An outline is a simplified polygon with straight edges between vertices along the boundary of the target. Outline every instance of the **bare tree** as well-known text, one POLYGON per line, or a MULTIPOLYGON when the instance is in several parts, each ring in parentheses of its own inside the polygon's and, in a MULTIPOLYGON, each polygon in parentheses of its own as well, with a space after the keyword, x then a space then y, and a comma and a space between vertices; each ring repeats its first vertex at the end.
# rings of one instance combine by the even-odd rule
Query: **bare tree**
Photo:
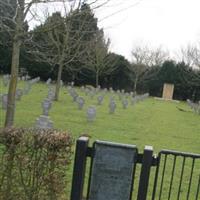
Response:
POLYGON ((112 57, 109 57, 109 48, 110 42, 109 38, 107 41, 104 37, 104 35, 102 30, 100 30, 97 34, 96 38, 93 39, 88 45, 89 48, 87 49, 85 57, 82 60, 84 64, 86 69, 95 74, 95 80, 96 88, 99 84, 99 78, 104 75, 108 75, 112 73, 115 69, 116 65, 116 60, 113 60, 112 57))
POLYGON ((8 99, 6 115, 5 122, 5 127, 7 127, 12 126, 14 122, 15 104, 15 98, 17 85, 18 73, 19 69, 20 53, 21 46, 24 42, 27 35, 26 25, 27 23, 27 16, 28 14, 32 15, 33 19, 36 15, 36 13, 33 13, 31 9, 33 5, 41 3, 44 3, 53 2, 53 0, 0 0, 0 9, 4 11, 7 14, 2 14, 2 12, 1 12, 0 19, 0 30, 3 31, 7 31, 7 33, 11 35, 12 41, 12 51, 11 72, 11 76, 8 93, 8 99))
MULTIPOLYGON (((80 0, 79 2, 71 6, 69 10, 65 3, 63 6, 65 11, 62 17, 60 13, 55 13, 50 17, 46 21, 46 25, 42 27, 43 31, 46 35, 42 39, 42 43, 38 43, 36 39, 34 51, 31 45, 32 51, 29 53, 34 53, 40 60, 54 66, 58 66, 58 71, 56 84, 55 97, 56 102, 59 98, 60 84, 63 68, 72 71, 76 71, 80 70, 81 66, 76 69, 72 68, 70 64, 75 61, 79 61, 83 59, 81 58, 87 56, 87 51, 90 47, 91 41, 90 40, 95 38, 96 33, 98 30, 97 23, 97 19, 93 17, 93 14, 89 4, 82 4, 80 0), (91 29, 87 30, 85 27, 91 26, 95 26, 91 29), (76 28, 73 27, 76 23, 76 28), (89 47, 85 48, 87 44, 89 47), (87 40, 85 38, 87 34, 87 40), (90 36, 88 39, 88 34, 90 36)), ((94 2, 92 2, 93 8, 98 8, 94 6, 94 2)), ((102 4, 98 4, 99 7, 102 4)))
POLYGON ((163 50, 162 47, 159 47, 154 49, 150 49, 147 45, 142 45, 144 46, 138 45, 140 46, 134 46, 134 47, 131 52, 132 58, 132 63, 129 68, 130 70, 134 75, 133 79, 134 83, 134 92, 136 93, 137 88, 137 84, 138 82, 142 77, 148 69, 149 67, 154 66, 161 66, 165 60, 166 60, 170 57, 169 56, 168 52, 163 50))
POLYGON ((186 62, 184 63, 191 67, 196 67, 200 68, 200 44, 198 43, 194 44, 188 44, 185 48, 181 48, 180 53, 181 61, 186 62))

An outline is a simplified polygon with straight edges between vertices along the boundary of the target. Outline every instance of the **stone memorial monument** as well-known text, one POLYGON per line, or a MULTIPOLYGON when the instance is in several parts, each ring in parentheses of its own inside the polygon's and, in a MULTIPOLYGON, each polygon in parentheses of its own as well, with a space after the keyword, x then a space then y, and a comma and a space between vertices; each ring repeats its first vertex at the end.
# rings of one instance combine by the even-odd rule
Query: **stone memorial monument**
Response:
POLYGON ((136 157, 137 151, 135 146, 131 145, 126 145, 106 142, 96 141, 94 148, 95 148, 95 155, 93 161, 91 172, 91 180, 89 192, 89 200, 130 200, 132 191, 132 179, 134 171, 134 164, 136 161, 136 157))
POLYGON ((174 88, 174 84, 171 84, 165 83, 163 87, 163 91, 162 98, 166 100, 172 100, 173 98, 174 88))

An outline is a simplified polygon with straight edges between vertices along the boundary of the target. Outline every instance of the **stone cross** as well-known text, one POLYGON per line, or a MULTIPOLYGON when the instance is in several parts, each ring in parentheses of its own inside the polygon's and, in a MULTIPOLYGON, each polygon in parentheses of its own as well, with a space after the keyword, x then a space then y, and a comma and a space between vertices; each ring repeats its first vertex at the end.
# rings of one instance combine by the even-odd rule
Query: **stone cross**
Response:
POLYGON ((98 105, 102 105, 102 104, 104 97, 101 95, 97 97, 98 105))
POLYGON ((3 75, 3 83, 5 87, 7 87, 9 82, 9 75, 3 75))
POLYGON ((52 101, 53 99, 54 101, 55 96, 55 92, 53 88, 49 88, 47 98, 52 101))
POLYGON ((29 93, 31 89, 31 85, 30 82, 27 82, 24 88, 23 94, 28 94, 29 93))
POLYGON ((36 122, 35 127, 41 129, 52 129, 53 127, 53 123, 50 119, 49 116, 41 115, 40 117, 36 119, 36 122))
POLYGON ((42 103, 43 113, 43 115, 48 116, 49 111, 51 107, 52 103, 49 99, 45 99, 42 103))
POLYGON ((123 99, 122 102, 123 107, 125 110, 128 106, 128 100, 127 99, 123 99))
POLYGON ((76 101, 77 101, 78 105, 78 109, 81 110, 82 110, 85 103, 85 101, 83 97, 79 96, 76 101))
POLYGON ((89 122, 93 122, 95 120, 96 116, 96 108, 94 106, 90 106, 87 110, 87 121, 89 122))
POLYGON ((114 101, 110 101, 109 106, 109 113, 111 114, 115 113, 116 105, 115 101, 113 100, 114 101))
POLYGON ((52 81, 51 78, 48 78, 48 81, 47 79, 46 83, 48 86, 51 82, 52 81))
POLYGON ((2 97, 2 107, 5 111, 7 109, 8 95, 7 94, 3 94, 2 97))
POLYGON ((17 89, 16 92, 16 100, 20 101, 23 94, 23 90, 21 89, 17 89))

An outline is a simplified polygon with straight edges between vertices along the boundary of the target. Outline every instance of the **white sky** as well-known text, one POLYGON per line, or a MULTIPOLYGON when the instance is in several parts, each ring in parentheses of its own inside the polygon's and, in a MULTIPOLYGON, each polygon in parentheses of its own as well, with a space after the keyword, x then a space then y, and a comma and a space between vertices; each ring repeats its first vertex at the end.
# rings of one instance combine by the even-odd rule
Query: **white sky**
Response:
POLYGON ((169 50, 172 56, 182 47, 187 45, 189 43, 193 43, 200 39, 200 0, 129 0, 111 0, 109 4, 96 11, 96 15, 99 19, 99 27, 103 27, 105 33, 111 40, 111 50, 122 55, 131 60, 130 52, 134 44, 138 44, 142 43, 153 47, 157 47, 161 45, 169 50), (113 13, 113 15, 103 20, 103 18, 112 14, 113 13), (114 15, 114 13, 123 9, 124 10, 114 15))
MULTIPOLYGON (((134 46, 139 44, 148 45, 153 48, 161 45, 164 49, 168 49, 172 57, 179 51, 181 47, 187 46, 188 43, 192 43, 200 41, 200 0, 110 0, 110 2, 102 7, 96 10, 95 13, 99 20, 98 26, 104 29, 105 35, 111 39, 111 51, 124 55, 127 59, 131 60, 131 50, 134 46)), ((54 2, 52 12, 58 10, 63 10, 63 4, 55 3, 54 2)), ((40 14, 40 9, 44 14, 44 9, 42 6, 36 13, 40 14)), ((31 26, 33 26, 39 22, 32 22, 31 26)), ((97 0, 104 3, 107 0, 97 0)))

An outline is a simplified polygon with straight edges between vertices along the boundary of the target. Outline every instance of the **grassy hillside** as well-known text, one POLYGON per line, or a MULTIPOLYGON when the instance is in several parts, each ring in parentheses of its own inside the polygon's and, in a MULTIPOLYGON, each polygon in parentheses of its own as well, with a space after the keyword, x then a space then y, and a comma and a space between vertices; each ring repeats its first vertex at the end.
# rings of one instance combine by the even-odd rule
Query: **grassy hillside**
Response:
MULTIPOLYGON (((76 139, 83 134, 90 136, 90 140, 93 141, 97 139, 123 143, 134 144, 138 147, 140 152, 142 151, 145 145, 152 145, 155 152, 159 152, 162 149, 170 149, 189 152, 200 153, 200 116, 192 112, 185 102, 175 103, 156 100, 153 98, 149 98, 133 106, 129 105, 127 109, 123 109, 118 97, 116 93, 115 96, 117 106, 116 113, 112 115, 108 113, 108 107, 110 96, 114 95, 108 92, 101 106, 97 105, 97 95, 92 99, 84 93, 78 88, 76 88, 77 93, 86 99, 86 103, 83 110, 78 110, 77 104, 73 102, 71 97, 68 93, 66 87, 62 87, 60 95, 60 99, 58 102, 54 102, 50 111, 50 117, 54 123, 54 127, 58 129, 68 130, 73 136, 76 139), (86 119, 86 109, 91 105, 96 106, 97 112, 97 119, 92 123, 88 123, 86 119)), ((33 86, 31 92, 27 95, 22 96, 22 100, 17 102, 16 106, 15 125, 18 127, 30 127, 34 126, 36 118, 42 113, 41 103, 47 95, 48 89, 46 85, 42 83, 38 83, 33 86)), ((5 111, 0 108, 0 126, 3 126, 5 115, 5 111)), ((5 93, 7 89, 2 84, 0 88, 0 93, 5 93)), ((72 170, 68 170, 69 182, 71 181, 72 170)), ((167 199, 168 189, 164 188, 165 196, 163 199, 167 199)), ((23 88, 25 83, 20 81, 18 88, 23 88)), ((173 184, 178 185, 178 177, 173 184)), ((190 173, 190 168, 188 163, 188 173, 190 173)), ((69 195, 70 186, 68 186, 67 189, 69 195)), ((140 175, 136 171, 136 178, 140 175)), ((179 163, 179 167, 181 167, 181 163, 179 163)), ((152 180, 150 184, 152 185, 152 180)))
MULTIPOLYGON (((120 101, 116 94, 116 98, 117 106, 116 113, 112 115, 108 113, 108 105, 111 94, 108 92, 101 106, 97 105, 97 95, 92 99, 84 94, 77 88, 78 93, 86 99, 86 103, 83 110, 78 110, 76 102, 74 104, 65 87, 61 90, 60 100, 58 102, 54 102, 50 111, 50 116, 54 123, 54 128, 67 130, 76 138, 82 134, 86 134, 90 136, 92 140, 98 139, 135 144, 141 148, 145 145, 152 145, 157 150, 163 148, 167 148, 185 151, 200 152, 199 138, 200 128, 200 117, 191 111, 187 105, 183 102, 179 103, 160 101, 150 98, 133 106, 129 105, 127 109, 123 109, 120 101), (97 119, 92 123, 88 123, 86 119, 86 108, 91 105, 95 105, 97 110, 97 119)), ((42 112, 41 103, 46 97, 48 92, 46 84, 39 83, 34 85, 33 86, 31 92, 27 95, 22 96, 21 101, 18 101, 16 105, 15 125, 18 127, 29 127, 34 126, 35 120, 42 112)), ((0 126, 3 126, 5 116, 5 112, 0 108, 1 115, 0 126)), ((7 88, 1 86, 0 93, 6 92, 7 88)), ((18 88, 23 88, 24 84, 21 81, 18 88)))

